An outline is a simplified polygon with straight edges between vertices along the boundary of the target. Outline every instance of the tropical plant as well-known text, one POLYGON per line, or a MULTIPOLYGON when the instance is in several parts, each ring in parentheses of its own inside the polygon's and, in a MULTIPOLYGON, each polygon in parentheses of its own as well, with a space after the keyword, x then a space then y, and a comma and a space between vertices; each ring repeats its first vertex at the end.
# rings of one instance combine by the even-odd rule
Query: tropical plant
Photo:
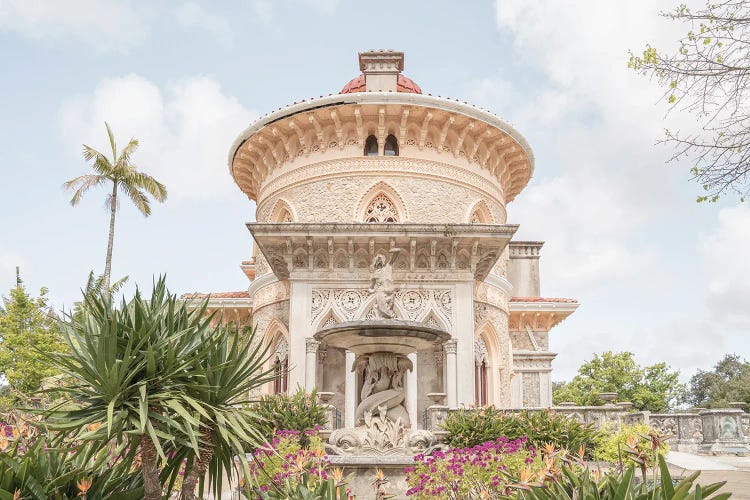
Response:
POLYGON ((161 277, 155 284, 148 300, 136 288, 135 297, 129 302, 123 301, 119 308, 111 308, 109 299, 99 294, 86 295, 84 313, 79 317, 70 314, 62 323, 62 331, 70 352, 52 355, 53 361, 71 381, 52 390, 66 398, 70 406, 54 408, 46 413, 49 428, 63 433, 66 440, 87 443, 98 449, 117 446, 133 460, 138 453, 146 499, 161 499, 163 483, 171 490, 184 460, 191 469, 206 467, 215 485, 219 463, 230 476, 234 470, 226 446, 238 453, 246 472, 249 467, 241 452, 246 440, 258 447, 256 417, 252 412, 231 406, 242 389, 267 380, 263 372, 253 372, 261 363, 262 352, 237 342, 235 333, 216 325, 216 316, 207 312, 207 300, 191 308, 168 291, 161 277))
POLYGON ((62 350, 64 346, 52 311, 48 303, 46 288, 42 288, 38 297, 32 297, 26 290, 18 276, 17 283, 7 298, 3 298, 0 308, 0 374, 6 378, 12 389, 7 395, 13 402, 18 393, 29 393, 38 390, 43 379, 59 373, 55 368, 50 366, 46 359, 48 353, 62 350))
POLYGON ((118 198, 121 190, 129 198, 140 212, 146 217, 151 214, 151 209, 149 195, 161 203, 167 199, 167 188, 151 176, 139 171, 132 161, 132 157, 140 143, 134 138, 118 153, 114 135, 109 125, 105 123, 112 155, 111 159, 104 154, 89 146, 83 144, 83 158, 88 162, 92 162, 92 167, 95 173, 81 175, 64 183, 64 188, 74 192, 70 202, 75 207, 89 189, 111 183, 111 193, 107 196, 105 204, 110 213, 109 230, 104 272, 102 276, 102 293, 109 298, 111 267, 116 213, 119 205, 118 198))
POLYGON ((187 453, 184 479, 181 488, 181 499, 195 499, 196 486, 208 469, 214 481, 213 491, 222 491, 222 470, 231 470, 235 454, 243 455, 246 445, 255 446, 266 441, 266 436, 256 424, 261 420, 250 404, 249 395, 275 378, 273 368, 264 368, 268 360, 268 347, 259 342, 252 331, 240 333, 238 329, 230 326, 218 326, 219 341, 201 357, 196 360, 192 374, 204 382, 186 387, 186 399, 200 402, 194 409, 205 408, 194 416, 199 422, 200 438, 199 443, 200 453, 196 455, 192 447, 184 448, 187 453))
POLYGON ((129 464, 112 456, 109 450, 104 449, 96 452, 90 449, 82 450, 64 449, 52 447, 49 439, 43 435, 38 436, 27 426, 19 431, 14 427, 15 440, 10 444, 7 437, 0 438, 0 500, 7 500, 20 498, 37 500, 83 498, 135 500, 143 497, 143 492, 139 474, 131 468, 129 464))
POLYGON ((623 425, 616 431, 602 433, 598 440, 594 449, 593 456, 596 460, 600 460, 612 463, 618 463, 622 466, 623 462, 631 461, 640 467, 643 474, 645 474, 646 469, 653 466, 656 462, 657 456, 665 455, 669 450, 669 445, 655 429, 645 424, 636 424, 632 425, 623 425))
MULTIPOLYGON (((276 489, 258 493, 257 496, 260 500, 352 500, 354 497, 350 495, 345 482, 330 478, 324 481, 316 483, 316 487, 310 485, 311 478, 309 473, 303 473, 299 481, 292 481, 286 478, 281 485, 276 489)), ((246 498, 256 498, 255 494, 247 491, 243 490, 246 498)))
POLYGON ((631 401, 635 410, 666 411, 683 397, 685 386, 679 382, 679 371, 673 370, 663 362, 643 367, 635 361, 633 353, 608 351, 601 354, 595 354, 591 360, 583 363, 579 368, 578 373, 569 383, 558 385, 553 394, 554 403, 569 401, 582 406, 603 405, 604 401, 598 396, 604 392, 613 392, 617 394, 617 401, 631 401))
POLYGON ((516 494, 515 498, 529 500, 572 500, 577 499, 610 500, 725 500, 732 495, 727 492, 714 495, 727 482, 721 482, 703 486, 695 483, 701 472, 696 472, 675 483, 662 456, 658 456, 659 466, 652 483, 635 480, 635 467, 631 466, 623 472, 615 471, 604 475, 600 471, 578 466, 563 465, 561 472, 554 480, 545 481, 543 485, 534 485, 523 488, 516 494))
POLYGON ((252 453, 253 457, 250 467, 251 489, 257 493, 275 490, 287 481, 291 484, 299 483, 304 475, 306 479, 306 487, 316 488, 321 481, 327 481, 331 473, 323 442, 317 432, 309 431, 302 433, 292 430, 284 430, 276 432, 268 444, 258 448, 252 453), (303 437, 307 443, 303 445, 303 437))
POLYGON ((517 439, 524 437, 531 446, 540 447, 548 443, 571 450, 577 450, 582 447, 588 451, 592 449, 599 436, 599 432, 590 424, 584 424, 566 415, 547 410, 533 412, 527 411, 516 413, 504 412, 493 407, 477 409, 462 409, 450 413, 443 424, 443 429, 449 432, 445 442, 453 447, 472 447, 503 436, 509 439, 517 439))
POLYGON ((321 428, 326 422, 326 406, 319 401, 315 390, 309 393, 300 388, 294 393, 290 395, 284 394, 278 394, 262 396, 258 402, 253 405, 253 409, 259 417, 258 427, 267 439, 271 439, 277 431, 296 431, 300 434, 303 446, 307 444, 306 432, 321 428))

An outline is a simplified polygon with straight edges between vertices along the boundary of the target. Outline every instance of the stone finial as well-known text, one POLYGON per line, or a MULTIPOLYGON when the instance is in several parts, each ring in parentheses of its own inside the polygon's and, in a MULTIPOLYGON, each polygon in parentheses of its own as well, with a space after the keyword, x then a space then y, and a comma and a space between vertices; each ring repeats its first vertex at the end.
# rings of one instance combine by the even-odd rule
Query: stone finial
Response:
POLYGON ((397 92, 397 86, 398 74, 403 70, 404 60, 404 53, 388 50, 373 50, 359 53, 359 58, 360 70, 364 73, 365 79, 366 91, 386 91, 397 92))

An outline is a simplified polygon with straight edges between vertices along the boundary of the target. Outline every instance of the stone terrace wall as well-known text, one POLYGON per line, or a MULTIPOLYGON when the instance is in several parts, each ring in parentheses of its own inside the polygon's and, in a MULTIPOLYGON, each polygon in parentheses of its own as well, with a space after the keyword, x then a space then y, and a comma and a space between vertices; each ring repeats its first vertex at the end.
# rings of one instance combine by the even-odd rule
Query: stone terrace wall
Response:
MULTIPOLYGON (((739 408, 709 409, 699 409, 670 413, 653 413, 646 411, 625 411, 621 405, 609 404, 601 406, 559 406, 548 409, 602 429, 617 430, 622 424, 630 425, 640 423, 650 425, 663 434, 667 435, 671 449, 677 451, 706 454, 750 454, 750 415, 739 408)), ((511 413, 518 413, 524 411, 542 411, 542 408, 507 409, 511 413)), ((442 422, 445 418, 432 414, 429 422, 442 422)), ((441 407, 446 414, 449 410, 445 407, 441 407)))

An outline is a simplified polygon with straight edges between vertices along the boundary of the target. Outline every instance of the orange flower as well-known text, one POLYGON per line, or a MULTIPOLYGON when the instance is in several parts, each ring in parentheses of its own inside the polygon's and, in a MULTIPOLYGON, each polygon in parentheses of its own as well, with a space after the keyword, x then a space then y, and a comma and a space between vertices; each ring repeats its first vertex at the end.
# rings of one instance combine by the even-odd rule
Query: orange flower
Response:
POLYGON ((542 448, 542 453, 545 455, 550 456, 554 454, 557 451, 555 446, 551 443, 546 443, 542 448))
POLYGON ((84 494, 89 490, 92 485, 93 481, 90 479, 85 477, 78 480, 76 484, 79 490, 82 494, 84 494))
POLYGON ((580 458, 583 458, 585 454, 586 449, 584 445, 579 446, 578 455, 580 458))
POLYGON ((332 478, 338 483, 340 483, 343 479, 343 470, 340 468, 334 468, 331 473, 332 478))
POLYGON ((19 489, 16 489, 14 492, 13 496, 13 500, 22 500, 23 498, 19 489))
POLYGON ((626 440, 626 445, 634 449, 636 448, 638 443, 637 442, 636 438, 632 436, 628 436, 626 440))
POLYGON ((91 424, 86 427, 88 431, 94 431, 101 427, 102 423, 100 422, 96 422, 91 424))
POLYGON ((15 439, 17 439, 18 438, 20 433, 19 432, 18 428, 14 426, 13 428, 12 426, 12 434, 15 439))
POLYGON ((383 470, 378 468, 375 472, 375 476, 374 476, 376 481, 382 481, 385 479, 385 475, 383 471, 383 470))
POLYGON ((4 438, 0 439, 0 451, 5 451, 8 447, 9 445, 9 441, 6 439, 8 438, 2 437, 4 438))

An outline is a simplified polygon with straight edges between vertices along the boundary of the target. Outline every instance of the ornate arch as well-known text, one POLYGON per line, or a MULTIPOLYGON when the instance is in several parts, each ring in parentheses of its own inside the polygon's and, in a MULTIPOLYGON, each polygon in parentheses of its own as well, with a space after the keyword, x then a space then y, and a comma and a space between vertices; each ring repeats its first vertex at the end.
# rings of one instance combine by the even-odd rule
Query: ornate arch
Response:
POLYGON ((386 219, 391 214, 397 223, 408 222, 408 215, 403 200, 391 186, 384 182, 380 181, 367 190, 360 199, 354 218, 355 221, 368 221, 368 209, 375 209, 370 213, 369 218, 386 219))
POLYGON ((488 405, 503 406, 500 396, 502 380, 500 369, 503 363, 502 350, 496 328, 488 321, 481 324, 476 330, 474 338, 475 389, 476 405, 488 405))
POLYGON ((280 393, 286 393, 288 389, 289 355, 289 338, 286 326, 279 319, 273 319, 270 323, 266 330, 265 338, 268 343, 271 356, 269 360, 269 368, 273 368, 275 379, 269 382, 268 391, 273 394, 280 393))
POLYGON ((468 221, 473 224, 493 224, 495 221, 491 211, 487 203, 484 199, 481 199, 472 206, 469 212, 468 221))
POLYGON ((286 200, 279 198, 274 204, 269 215, 269 222, 275 223, 292 222, 296 221, 297 219, 291 206, 286 200))

